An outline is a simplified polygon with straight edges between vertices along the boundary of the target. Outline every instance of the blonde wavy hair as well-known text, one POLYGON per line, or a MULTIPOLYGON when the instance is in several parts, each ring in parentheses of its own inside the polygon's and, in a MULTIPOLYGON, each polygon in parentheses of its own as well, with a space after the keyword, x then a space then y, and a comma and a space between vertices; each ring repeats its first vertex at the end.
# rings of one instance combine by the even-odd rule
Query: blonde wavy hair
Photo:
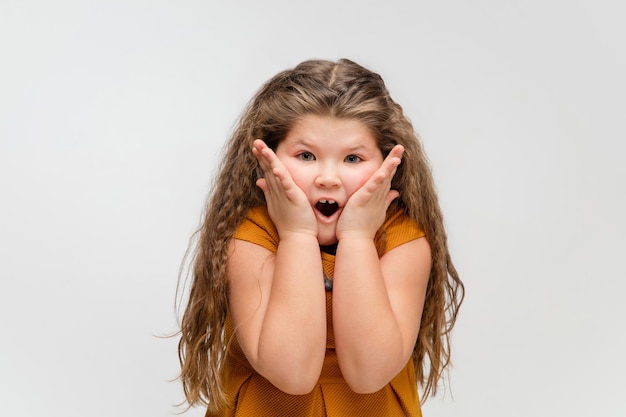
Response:
POLYGON ((402 144, 406 150, 392 182, 392 188, 400 192, 397 202, 424 231, 432 250, 432 265, 418 337, 413 352, 417 380, 423 391, 423 398, 436 394, 439 380, 450 361, 450 332, 454 325, 464 296, 464 286, 451 260, 442 216, 429 165, 412 124, 403 113, 401 106, 393 101, 379 75, 347 59, 335 62, 320 60, 305 61, 293 68, 279 73, 262 86, 243 112, 228 143, 204 211, 203 221, 197 233, 190 265, 191 281, 187 303, 180 324, 179 358, 181 366, 180 377, 188 405, 205 404, 213 412, 227 406, 227 394, 223 388, 222 368, 227 346, 224 336, 225 319, 228 314, 228 283, 226 270, 229 241, 251 207, 265 204, 263 193, 255 184, 261 173, 252 151, 252 141, 260 137, 274 150, 297 120, 311 114, 359 120, 371 129, 385 157, 395 144, 402 144))

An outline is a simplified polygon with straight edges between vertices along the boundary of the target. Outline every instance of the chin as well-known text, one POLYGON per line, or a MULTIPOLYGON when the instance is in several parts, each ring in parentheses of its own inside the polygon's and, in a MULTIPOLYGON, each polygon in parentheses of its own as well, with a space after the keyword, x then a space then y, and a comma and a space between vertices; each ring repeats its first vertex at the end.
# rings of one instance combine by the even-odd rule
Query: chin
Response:
POLYGON ((336 236, 333 235, 332 237, 330 236, 325 236, 327 237, 322 236, 318 236, 318 241, 319 245, 324 246, 332 245, 338 242, 336 236))
POLYGON ((332 245, 337 243, 336 228, 335 224, 318 224, 318 243, 323 246, 332 245))

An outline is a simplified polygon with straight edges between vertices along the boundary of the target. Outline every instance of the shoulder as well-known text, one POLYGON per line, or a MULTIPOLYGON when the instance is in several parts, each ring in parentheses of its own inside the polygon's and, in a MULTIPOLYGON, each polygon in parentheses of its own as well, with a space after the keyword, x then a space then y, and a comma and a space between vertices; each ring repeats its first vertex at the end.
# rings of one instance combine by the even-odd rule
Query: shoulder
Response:
POLYGON ((396 247, 408 242, 426 236, 421 227, 405 212, 404 208, 394 203, 388 210, 385 221, 382 227, 383 235, 380 244, 383 254, 396 247))
POLYGON ((278 233, 269 215, 265 206, 259 206, 250 208, 245 219, 238 227, 233 236, 233 238, 245 241, 259 245, 273 252, 276 252, 279 241, 278 233))

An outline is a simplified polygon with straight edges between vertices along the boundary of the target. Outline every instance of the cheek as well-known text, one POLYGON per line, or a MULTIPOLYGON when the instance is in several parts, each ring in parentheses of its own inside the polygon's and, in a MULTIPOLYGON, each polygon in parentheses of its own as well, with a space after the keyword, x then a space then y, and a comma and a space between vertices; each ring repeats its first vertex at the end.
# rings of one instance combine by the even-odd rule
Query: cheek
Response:
POLYGON ((369 180, 376 170, 377 169, 367 169, 369 170, 364 170, 352 173, 352 175, 348 176, 344 181, 344 185, 349 191, 350 195, 359 189, 369 180))
POLYGON ((290 165, 285 165, 285 167, 289 173, 291 177, 298 187, 304 190, 306 189, 307 179, 306 171, 301 169, 297 169, 290 165))

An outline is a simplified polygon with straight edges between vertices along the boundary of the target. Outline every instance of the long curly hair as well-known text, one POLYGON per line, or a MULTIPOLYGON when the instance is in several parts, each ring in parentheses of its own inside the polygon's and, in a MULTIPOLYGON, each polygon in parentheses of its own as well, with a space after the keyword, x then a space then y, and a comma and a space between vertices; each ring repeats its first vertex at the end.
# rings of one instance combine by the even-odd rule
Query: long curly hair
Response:
POLYGON ((428 162, 412 124, 403 113, 402 107, 393 101, 379 75, 347 59, 337 61, 313 60, 303 62, 292 69, 281 72, 264 84, 244 110, 227 145, 204 212, 190 263, 191 283, 186 307, 182 316, 178 349, 181 368, 180 377, 187 403, 191 406, 202 403, 215 412, 227 406, 227 397, 223 384, 222 371, 227 345, 224 335, 225 319, 229 313, 227 269, 228 243, 250 208, 265 204, 263 193, 255 184, 261 173, 252 151, 252 141, 260 137, 274 150, 296 121, 311 114, 358 120, 365 124, 373 133, 385 157, 396 144, 402 144, 406 150, 392 182, 392 188, 398 190, 400 195, 397 202, 424 231, 432 251, 432 264, 418 337, 413 352, 417 381, 423 390, 423 398, 436 394, 439 380, 450 361, 450 332, 454 325, 464 296, 464 287, 450 257, 443 219, 428 162))

